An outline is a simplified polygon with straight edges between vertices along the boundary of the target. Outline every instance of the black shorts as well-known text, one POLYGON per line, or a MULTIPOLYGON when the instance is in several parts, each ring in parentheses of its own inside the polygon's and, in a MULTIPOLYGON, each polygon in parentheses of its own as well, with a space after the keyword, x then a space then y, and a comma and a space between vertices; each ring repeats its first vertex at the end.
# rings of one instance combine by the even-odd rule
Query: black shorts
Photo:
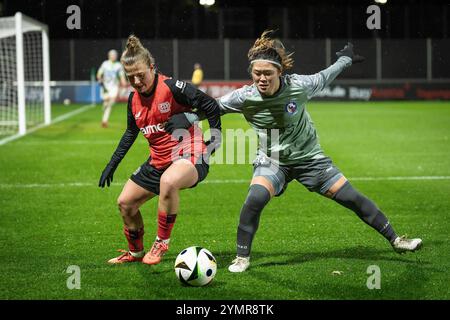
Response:
MULTIPOLYGON (((155 194, 159 195, 160 191, 160 180, 162 175, 166 169, 157 169, 149 163, 149 160, 145 161, 130 177, 131 180, 143 188, 155 194)), ((198 174, 198 181, 192 186, 190 188, 194 187, 203 180, 205 179, 209 171, 209 166, 203 159, 201 164, 195 164, 198 174)))

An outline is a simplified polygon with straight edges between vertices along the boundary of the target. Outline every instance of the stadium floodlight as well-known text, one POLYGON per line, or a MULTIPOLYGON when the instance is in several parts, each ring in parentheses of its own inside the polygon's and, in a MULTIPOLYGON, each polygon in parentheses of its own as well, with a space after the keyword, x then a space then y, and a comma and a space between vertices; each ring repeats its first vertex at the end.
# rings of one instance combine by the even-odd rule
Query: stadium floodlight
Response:
POLYGON ((51 124, 50 80, 49 49, 48 26, 18 12, 13 17, 0 17, 0 142, 15 135, 24 135, 30 128, 51 124))
POLYGON ((375 3, 384 4, 388 3, 387 2, 387 0, 375 0, 375 3))
POLYGON ((207 6, 211 6, 215 4, 215 0, 199 0, 200 5, 207 6))

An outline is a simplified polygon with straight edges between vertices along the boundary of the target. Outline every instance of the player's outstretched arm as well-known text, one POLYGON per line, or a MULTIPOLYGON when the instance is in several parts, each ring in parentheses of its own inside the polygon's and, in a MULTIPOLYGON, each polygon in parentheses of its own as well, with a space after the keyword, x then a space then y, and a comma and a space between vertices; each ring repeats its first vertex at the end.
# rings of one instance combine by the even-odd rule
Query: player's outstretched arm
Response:
POLYGON ((290 77, 294 84, 296 84, 304 89, 307 95, 308 99, 312 98, 316 94, 323 90, 327 86, 345 69, 350 66, 354 63, 359 63, 365 60, 365 58, 359 55, 353 53, 353 44, 348 43, 344 48, 336 53, 338 58, 336 62, 327 68, 315 74, 311 75, 299 75, 295 74, 290 77))
POLYGON ((348 42, 346 46, 342 49, 340 51, 336 52, 336 54, 338 57, 339 58, 343 56, 344 56, 348 57, 352 59, 352 64, 359 63, 363 62, 365 59, 366 58, 362 56, 357 54, 354 54, 353 49, 353 44, 349 42, 348 42))
MULTIPOLYGON (((186 129, 190 128, 193 124, 203 120, 207 119, 205 112, 201 110, 195 110, 195 112, 185 112, 176 114, 169 118, 165 125, 165 130, 171 134, 177 129, 186 129)), ((220 114, 222 117, 225 113, 225 110, 221 108, 220 110, 220 114)))
MULTIPOLYGON (((205 111, 201 109, 198 109, 193 112, 186 112, 174 115, 170 118, 166 124, 165 129, 168 132, 172 134, 174 130, 179 129, 187 129, 196 122, 201 121, 208 118, 205 111)), ((245 97, 244 92, 246 88, 245 87, 233 91, 217 99, 216 100, 220 109, 220 116, 229 113, 241 113, 243 104, 245 97)))
MULTIPOLYGON (((205 114, 210 126, 211 134, 210 146, 208 146, 208 150, 212 150, 219 147, 221 143, 221 129, 220 108, 216 100, 195 87, 189 83, 184 82, 172 79, 169 79, 164 81, 171 90, 174 98, 178 103, 190 106, 194 109, 196 109, 205 114)), ((186 115, 175 117, 172 122, 169 120, 166 127, 169 132, 179 128, 189 128, 192 124, 186 115)))
POLYGON ((109 162, 106 166, 101 175, 99 182, 99 187, 103 188, 106 184, 109 187, 113 180, 113 175, 119 164, 133 144, 137 137, 139 133, 139 129, 137 126, 131 110, 131 102, 133 94, 131 92, 128 103, 127 128, 124 133, 119 143, 109 162))
POLYGON ((195 123, 201 120, 198 114, 194 112, 182 112, 184 113, 179 113, 172 116, 169 119, 166 123, 164 128, 166 132, 173 134, 174 131, 178 129, 188 129, 195 123))

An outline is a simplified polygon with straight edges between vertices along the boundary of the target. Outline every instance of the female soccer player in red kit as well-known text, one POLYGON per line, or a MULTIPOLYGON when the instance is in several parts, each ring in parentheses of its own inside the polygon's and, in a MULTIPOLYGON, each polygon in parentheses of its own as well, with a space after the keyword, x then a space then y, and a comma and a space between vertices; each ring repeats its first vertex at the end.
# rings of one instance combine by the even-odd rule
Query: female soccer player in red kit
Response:
POLYGON ((151 157, 134 172, 126 183, 118 199, 118 206, 124 222, 124 233, 127 240, 129 250, 108 261, 112 264, 141 261, 147 264, 157 264, 168 249, 171 232, 176 219, 179 203, 179 190, 192 187, 204 179, 208 173, 209 167, 207 158, 209 150, 219 147, 221 126, 219 106, 216 101, 191 85, 181 81, 174 80, 156 72, 154 58, 135 35, 131 35, 128 39, 125 50, 121 57, 121 62, 131 85, 134 89, 128 100, 128 113, 127 128, 110 161, 102 173, 99 183, 100 187, 109 186, 113 179, 113 173, 141 131, 149 143, 151 157), (211 141, 208 149, 203 140, 202 131, 197 127, 190 127, 189 133, 178 139, 165 130, 165 124, 172 115, 194 109, 199 109, 206 113, 211 130, 211 141), (144 225, 141 213, 139 209, 144 203, 159 194, 158 211, 158 230, 156 239, 150 250, 145 254, 143 241, 144 225))

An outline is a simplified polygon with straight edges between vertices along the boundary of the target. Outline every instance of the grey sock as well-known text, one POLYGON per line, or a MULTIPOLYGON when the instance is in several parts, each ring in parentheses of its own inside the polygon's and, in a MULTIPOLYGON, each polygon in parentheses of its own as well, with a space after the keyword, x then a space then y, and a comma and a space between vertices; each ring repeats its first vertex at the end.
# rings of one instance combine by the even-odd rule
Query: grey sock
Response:
POLYGON ((250 254, 252 242, 259 225, 260 216, 263 209, 270 199, 270 193, 266 188, 259 184, 255 184, 250 186, 246 200, 241 210, 240 217, 240 221, 237 232, 237 256, 248 257, 250 254))
POLYGON ((390 224, 387 218, 372 201, 353 188, 351 184, 347 181, 336 193, 333 198, 338 203, 353 211, 366 223, 372 227, 385 237, 388 241, 393 242, 397 236, 393 228, 390 224))

